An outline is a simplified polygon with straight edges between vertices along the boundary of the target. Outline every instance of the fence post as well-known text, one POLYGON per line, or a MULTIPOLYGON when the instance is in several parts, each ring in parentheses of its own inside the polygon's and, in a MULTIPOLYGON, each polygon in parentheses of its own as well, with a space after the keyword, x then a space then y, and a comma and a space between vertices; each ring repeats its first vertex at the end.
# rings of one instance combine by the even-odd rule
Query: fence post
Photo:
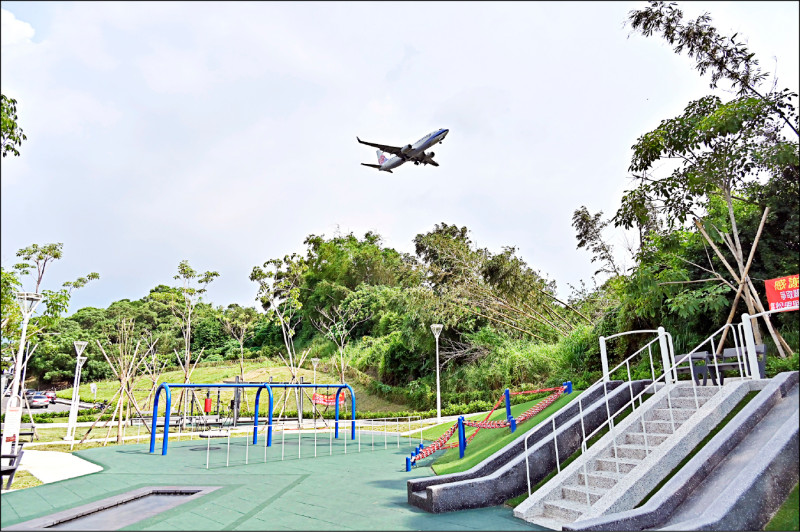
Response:
POLYGON ((610 382, 609 370, 606 345, 604 336, 600 336, 599 339, 603 379, 604 382, 610 382))
MULTIPOLYGON (((462 415, 458 419, 458 428, 459 448, 459 452, 460 458, 463 458, 464 456, 466 445, 466 441, 464 425, 464 419, 462 415)), ((508 392, 508 390, 505 391, 508 392)))
POLYGON ((671 359, 666 339, 665 329, 660 325, 657 330, 658 330, 659 343, 662 357, 663 371, 665 378, 665 384, 672 384, 677 381, 676 373, 676 369, 672 367, 671 359))
POLYGON ((744 339, 746 348, 748 364, 751 378, 754 379, 760 378, 760 374, 758 366, 757 355, 755 351, 755 342, 751 317, 748 313, 742 313, 742 322, 744 333, 744 339))
POLYGON ((510 391, 507 387, 504 392, 505 405, 506 411, 506 418, 509 419, 511 418, 510 392, 510 391))

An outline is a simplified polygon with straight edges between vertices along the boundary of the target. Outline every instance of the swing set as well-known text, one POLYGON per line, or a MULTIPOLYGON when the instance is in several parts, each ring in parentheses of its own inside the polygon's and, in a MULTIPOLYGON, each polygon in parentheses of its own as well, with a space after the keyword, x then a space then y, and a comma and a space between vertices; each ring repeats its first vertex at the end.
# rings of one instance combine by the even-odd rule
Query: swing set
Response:
POLYGON ((355 439, 355 423, 356 403, 353 389, 347 383, 333 384, 301 384, 293 383, 289 384, 269 383, 229 383, 207 384, 179 383, 162 383, 157 389, 153 402, 153 411, 152 426, 149 453, 154 453, 155 449, 158 407, 162 389, 165 393, 165 401, 164 430, 162 444, 162 455, 166 455, 168 450, 169 432, 172 399, 171 394, 171 389, 176 388, 202 389, 221 388, 257 388, 254 408, 253 431, 253 443, 257 445, 260 395, 265 388, 268 393, 269 401, 267 435, 267 446, 272 446, 272 435, 274 400, 273 389, 292 389, 315 388, 337 389, 334 396, 335 412, 335 438, 339 439, 339 411, 340 405, 344 405, 344 396, 341 392, 345 389, 349 391, 351 398, 351 439, 355 439))

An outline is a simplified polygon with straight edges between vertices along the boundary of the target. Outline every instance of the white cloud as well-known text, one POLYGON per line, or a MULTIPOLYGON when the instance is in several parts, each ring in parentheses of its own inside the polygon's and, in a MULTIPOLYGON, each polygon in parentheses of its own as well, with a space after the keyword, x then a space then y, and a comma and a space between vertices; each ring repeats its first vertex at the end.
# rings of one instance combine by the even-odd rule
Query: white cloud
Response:
POLYGON ((35 33, 34 28, 28 23, 17 19, 14 14, 4 9, 0 9, 0 41, 3 46, 12 46, 22 44, 30 43, 35 33))
MULTIPOLYGON (((218 270, 224 275, 208 292, 215 304, 250 303, 255 291, 246 274, 256 263, 302 249, 307 234, 375 230, 388 246, 413 253, 413 237, 441 222, 468 226, 475 241, 497 252, 502 245, 517 245, 527 263, 558 280, 561 289, 596 270, 586 250, 576 250, 571 214, 580 204, 612 216, 626 187, 631 144, 663 119, 678 114, 688 102, 711 91, 689 58, 675 54, 656 37, 630 36, 621 24, 629 10, 642 8, 642 3, 467 3, 455 10, 447 3, 427 3, 423 15, 400 4, 246 2, 70 3, 29 3, 24 16, 36 25, 36 44, 6 47, 6 24, 14 19, 14 2, 3 3, 2 91, 18 98, 21 124, 28 136, 21 158, 4 158, 2 178, 2 254, 4 259, 31 242, 65 241, 64 270, 74 266, 75 275, 99 270, 103 280, 76 293, 73 310, 87 304, 100 307, 123 297, 139 298, 157 283, 169 283, 179 260, 186 258, 197 268, 218 270), (374 151, 354 139, 403 145, 440 126, 452 129, 444 144, 435 148, 439 168, 405 165, 389 175, 358 164, 375 160, 374 151)), ((773 52, 779 55, 781 77, 796 91, 797 8, 773 2, 753 22, 745 13, 762 11, 761 3, 707 4, 715 21, 725 14, 745 34, 766 68, 773 52)))

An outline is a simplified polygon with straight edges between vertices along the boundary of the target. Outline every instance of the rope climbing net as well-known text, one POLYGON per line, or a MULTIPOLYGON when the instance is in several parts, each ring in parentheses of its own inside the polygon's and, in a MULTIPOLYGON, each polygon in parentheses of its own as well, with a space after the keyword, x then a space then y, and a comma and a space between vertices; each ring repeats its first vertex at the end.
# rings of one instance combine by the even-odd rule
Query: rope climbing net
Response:
MULTIPOLYGON (((536 394, 546 392, 553 392, 531 408, 527 410, 515 419, 516 425, 520 425, 541 412, 555 401, 567 390, 567 386, 515 392, 510 392, 510 395, 536 394)), ((504 401, 504 396, 501 396, 492 409, 486 416, 483 421, 470 421, 464 420, 463 425, 478 429, 466 438, 467 443, 471 442, 481 429, 492 429, 505 428, 511 426, 510 419, 493 421, 488 420, 496 410, 504 401)), ((441 436, 428 446, 422 448, 415 456, 411 457, 411 462, 419 461, 433 454, 438 450, 457 447, 459 443, 446 444, 458 428, 458 421, 441 436)))

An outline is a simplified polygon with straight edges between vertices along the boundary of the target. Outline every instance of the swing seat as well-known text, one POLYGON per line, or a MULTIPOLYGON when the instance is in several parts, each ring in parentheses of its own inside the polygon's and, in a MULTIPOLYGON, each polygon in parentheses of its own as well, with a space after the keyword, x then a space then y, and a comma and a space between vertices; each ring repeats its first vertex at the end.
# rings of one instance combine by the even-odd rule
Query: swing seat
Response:
MULTIPOLYGON (((335 406, 336 402, 336 395, 329 395, 314 393, 312 396, 312 402, 315 404, 329 406, 335 406)), ((343 392, 340 396, 339 402, 340 406, 344 406, 345 402, 345 395, 343 392)))
POLYGON ((198 433, 200 438, 216 438, 227 437, 229 433, 229 430, 214 429, 198 433))

